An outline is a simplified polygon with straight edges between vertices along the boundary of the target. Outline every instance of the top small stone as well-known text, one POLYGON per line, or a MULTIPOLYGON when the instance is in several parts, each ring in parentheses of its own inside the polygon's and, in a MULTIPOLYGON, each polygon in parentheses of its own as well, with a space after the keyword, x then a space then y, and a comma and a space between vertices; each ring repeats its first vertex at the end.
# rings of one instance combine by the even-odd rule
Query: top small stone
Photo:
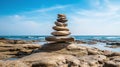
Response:
POLYGON ((67 17, 63 14, 58 14, 58 17, 67 17))
POLYGON ((60 22, 64 23, 68 21, 66 18, 67 17, 63 14, 58 14, 58 18, 57 21, 60 22))

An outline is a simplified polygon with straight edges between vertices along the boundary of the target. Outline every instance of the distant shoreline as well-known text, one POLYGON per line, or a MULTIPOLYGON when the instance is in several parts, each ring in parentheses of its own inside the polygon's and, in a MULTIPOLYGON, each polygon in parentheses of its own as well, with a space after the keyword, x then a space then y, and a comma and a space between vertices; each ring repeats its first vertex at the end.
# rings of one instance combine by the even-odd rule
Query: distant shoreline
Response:
MULTIPOLYGON (((52 36, 50 35, 0 35, 1 36, 52 36)), ((70 35, 73 36, 120 36, 120 35, 70 35)))

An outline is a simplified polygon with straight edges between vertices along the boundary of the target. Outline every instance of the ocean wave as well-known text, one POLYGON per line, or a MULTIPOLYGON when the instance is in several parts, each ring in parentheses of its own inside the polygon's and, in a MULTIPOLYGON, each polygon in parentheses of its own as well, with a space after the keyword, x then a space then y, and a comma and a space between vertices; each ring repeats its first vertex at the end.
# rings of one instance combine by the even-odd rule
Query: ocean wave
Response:
POLYGON ((105 37, 108 39, 120 39, 120 37, 105 37))
MULTIPOLYGON (((93 39, 104 40, 115 40, 120 41, 120 36, 72 36, 77 40, 89 40, 93 39)), ((14 39, 14 40, 18 39, 17 40, 19 39, 24 40, 44 40, 46 36, 0 36, 0 38, 14 39)))

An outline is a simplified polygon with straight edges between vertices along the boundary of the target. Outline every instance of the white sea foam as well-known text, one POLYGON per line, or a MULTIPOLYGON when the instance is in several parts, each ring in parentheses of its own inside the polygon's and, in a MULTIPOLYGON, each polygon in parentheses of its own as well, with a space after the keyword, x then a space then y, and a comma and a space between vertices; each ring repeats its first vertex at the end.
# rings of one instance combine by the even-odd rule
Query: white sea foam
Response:
POLYGON ((77 44, 80 45, 90 47, 94 47, 99 49, 102 50, 107 50, 115 52, 120 52, 120 48, 110 48, 105 46, 109 46, 111 45, 107 45, 104 43, 98 43, 93 45, 85 44, 77 44))

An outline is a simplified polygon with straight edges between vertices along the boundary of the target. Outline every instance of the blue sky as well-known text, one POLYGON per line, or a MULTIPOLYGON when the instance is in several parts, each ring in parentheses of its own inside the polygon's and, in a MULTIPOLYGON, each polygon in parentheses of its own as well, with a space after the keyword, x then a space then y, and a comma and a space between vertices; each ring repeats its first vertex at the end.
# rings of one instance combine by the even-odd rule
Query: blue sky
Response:
POLYGON ((52 26, 54 26, 54 22, 56 19, 58 13, 61 13, 66 14, 69 21, 68 22, 69 26, 68 27, 73 35, 120 35, 120 4, 120 0, 0 0, 0 35, 51 35, 49 34, 55 30, 52 30, 52 26))

